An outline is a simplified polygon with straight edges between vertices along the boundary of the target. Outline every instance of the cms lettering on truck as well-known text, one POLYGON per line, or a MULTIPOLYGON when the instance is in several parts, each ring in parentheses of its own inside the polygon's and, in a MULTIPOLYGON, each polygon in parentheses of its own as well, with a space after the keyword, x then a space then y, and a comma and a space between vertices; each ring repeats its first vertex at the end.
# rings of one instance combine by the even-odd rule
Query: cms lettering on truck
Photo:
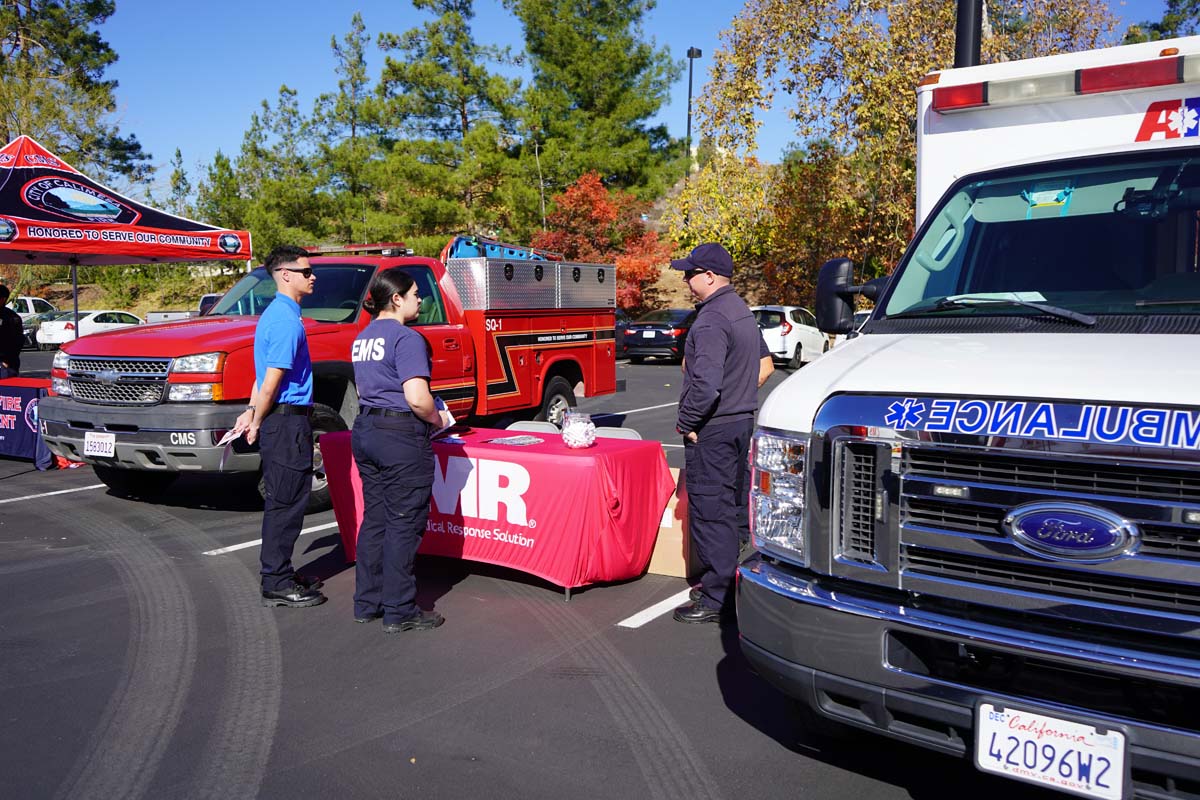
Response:
POLYGON ((763 404, 752 448, 751 525, 756 552, 739 567, 737 605, 742 648, 757 672, 795 700, 806 723, 830 732, 849 725, 970 760, 982 771, 1084 797, 1185 798, 1200 793, 1200 427, 1200 151, 1195 97, 1200 97, 1200 37, 944 71, 918 88, 917 233, 890 278, 856 283, 853 263, 839 258, 821 267, 817 292, 818 321, 831 334, 851 331, 854 294, 872 297, 876 307, 859 335, 781 385, 763 404))
MULTIPOLYGON (((312 509, 329 506, 329 496, 319 446, 320 434, 350 427, 359 410, 351 360, 373 354, 352 351, 352 342, 370 318, 360 305, 372 277, 381 270, 403 269, 414 278, 422 298, 419 317, 412 325, 427 339, 432 355, 431 389, 458 418, 503 415, 534 415, 557 422, 579 397, 615 392, 615 266, 563 262, 552 255, 481 239, 457 237, 448 244, 439 259, 416 257, 397 244, 314 249, 310 259, 316 278, 314 292, 300 304, 313 364, 315 448, 312 509)), ((118 493, 145 495, 163 489, 182 472, 253 473, 260 469, 258 453, 239 439, 225 446, 219 444, 247 403, 254 382, 253 339, 258 317, 275 296, 275 281, 261 268, 250 271, 202 317, 79 338, 56 354, 51 374, 52 396, 41 400, 40 423, 44 439, 55 454, 92 463, 99 478, 118 493)))

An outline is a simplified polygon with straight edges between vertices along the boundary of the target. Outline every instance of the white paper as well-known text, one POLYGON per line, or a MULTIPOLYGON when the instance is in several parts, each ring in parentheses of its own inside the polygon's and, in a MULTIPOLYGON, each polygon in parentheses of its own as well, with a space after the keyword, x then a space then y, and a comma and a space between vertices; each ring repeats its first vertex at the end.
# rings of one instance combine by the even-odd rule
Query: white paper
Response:
POLYGON ((244 432, 231 429, 220 439, 216 446, 223 446, 230 443, 240 437, 244 432))
POLYGON ((456 424, 456 419, 446 406, 445 402, 439 397, 435 397, 435 408, 444 413, 446 423, 436 431, 433 435, 437 437, 456 424))

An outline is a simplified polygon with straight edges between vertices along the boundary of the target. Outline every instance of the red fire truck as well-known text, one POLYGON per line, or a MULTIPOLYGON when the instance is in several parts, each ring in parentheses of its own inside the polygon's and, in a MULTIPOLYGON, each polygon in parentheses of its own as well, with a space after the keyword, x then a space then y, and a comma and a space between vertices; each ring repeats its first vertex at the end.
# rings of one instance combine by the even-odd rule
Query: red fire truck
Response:
MULTIPOLYGON (((551 255, 470 237, 455 237, 437 260, 414 256, 401 245, 314 249, 315 291, 301 303, 314 372, 314 435, 348 428, 359 411, 349 350, 352 340, 370 319, 360 306, 370 280, 378 270, 404 269, 416 280, 422 300, 415 326, 429 341, 433 356, 432 389, 458 418, 530 413, 557 423, 576 398, 615 392, 615 266, 566 262, 551 255)), ((163 489, 183 472, 249 472, 259 470, 259 455, 240 439, 225 447, 218 444, 247 403, 254 382, 253 339, 258 317, 275 296, 274 280, 260 267, 247 274, 202 318, 144 326, 84 337, 64 347, 53 361, 51 394, 38 407, 43 436, 53 453, 94 465, 97 476, 117 493, 146 495, 163 489)), ((313 509, 328 505, 328 494, 319 447, 314 458, 313 509)))

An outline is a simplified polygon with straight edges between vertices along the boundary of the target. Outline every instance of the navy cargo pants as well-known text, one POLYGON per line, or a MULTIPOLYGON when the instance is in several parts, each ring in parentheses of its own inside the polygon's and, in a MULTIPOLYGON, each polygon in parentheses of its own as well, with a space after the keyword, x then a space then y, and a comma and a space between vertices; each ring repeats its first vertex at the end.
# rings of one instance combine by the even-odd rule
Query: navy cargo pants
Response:
POLYGON ((732 586, 741 544, 748 538, 749 446, 753 431, 753 419, 746 419, 723 424, 708 424, 699 431, 696 444, 685 439, 685 484, 688 496, 688 521, 690 542, 703 569, 700 580, 701 600, 708 607, 732 612, 733 595, 732 586))
POLYGON ((357 541, 354 612, 356 618, 366 618, 382 613, 383 623, 398 623, 418 615, 414 569, 415 556, 427 524, 433 480, 434 458, 430 437, 432 427, 416 416, 391 417, 360 414, 353 428, 352 449, 363 485, 363 518, 357 541))
POLYGON ((259 436, 264 486, 264 511, 262 527, 261 562, 262 591, 270 592, 281 591, 289 587, 295 578, 291 560, 295 544, 301 530, 311 491, 313 458, 313 439, 311 421, 307 416, 270 413, 261 423, 259 436))

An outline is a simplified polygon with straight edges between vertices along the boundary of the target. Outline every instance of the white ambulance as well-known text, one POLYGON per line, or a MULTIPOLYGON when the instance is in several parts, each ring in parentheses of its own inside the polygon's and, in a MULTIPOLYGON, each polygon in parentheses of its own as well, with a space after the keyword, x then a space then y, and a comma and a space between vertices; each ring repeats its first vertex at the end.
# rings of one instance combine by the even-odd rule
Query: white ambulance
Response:
POLYGON ((918 233, 886 286, 853 286, 853 264, 842 258, 821 268, 817 316, 827 333, 849 332, 856 291, 877 302, 862 335, 783 383, 762 406, 753 447, 752 529, 757 552, 739 568, 738 617, 744 651, 761 675, 808 708, 810 723, 833 720, 973 760, 979 770, 1085 797, 1195 798, 1200 785, 1200 36, 1047 58, 951 70, 930 76, 918 89, 918 233))

